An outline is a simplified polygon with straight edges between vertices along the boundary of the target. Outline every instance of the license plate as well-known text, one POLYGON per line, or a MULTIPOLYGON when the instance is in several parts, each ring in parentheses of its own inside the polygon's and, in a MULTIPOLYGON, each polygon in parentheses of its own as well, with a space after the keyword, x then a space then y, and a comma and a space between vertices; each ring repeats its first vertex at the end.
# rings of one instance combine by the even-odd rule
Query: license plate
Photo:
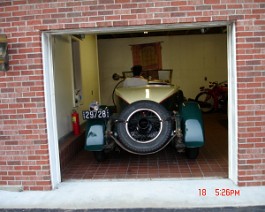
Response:
POLYGON ((82 111, 83 118, 84 120, 93 119, 102 119, 109 118, 109 110, 107 109, 101 109, 97 110, 90 110, 82 111))

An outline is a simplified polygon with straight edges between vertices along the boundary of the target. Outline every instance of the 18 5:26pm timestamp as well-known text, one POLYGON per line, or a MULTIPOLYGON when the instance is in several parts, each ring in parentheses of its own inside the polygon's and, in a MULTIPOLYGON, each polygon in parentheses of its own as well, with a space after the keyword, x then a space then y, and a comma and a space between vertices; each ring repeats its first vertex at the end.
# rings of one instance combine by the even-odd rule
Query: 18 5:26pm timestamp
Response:
MULTIPOLYGON (((215 188, 214 191, 214 195, 217 196, 231 196, 229 197, 236 196, 240 196, 240 190, 238 189, 221 188, 220 188, 215 188)), ((208 192, 208 190, 204 188, 200 188, 199 190, 198 188, 199 196, 207 196, 208 192)))

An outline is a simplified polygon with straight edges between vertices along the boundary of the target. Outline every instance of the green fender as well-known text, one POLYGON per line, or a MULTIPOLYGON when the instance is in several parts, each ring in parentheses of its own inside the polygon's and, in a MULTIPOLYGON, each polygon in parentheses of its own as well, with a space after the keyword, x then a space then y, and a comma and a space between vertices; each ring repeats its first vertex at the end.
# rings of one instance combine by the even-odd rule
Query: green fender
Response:
POLYGON ((106 119, 92 119, 91 120, 87 120, 86 130, 86 134, 85 149, 91 151, 101 151, 104 149, 105 141, 106 119))
POLYGON ((202 113, 197 103, 189 101, 190 102, 184 102, 180 107, 179 114, 180 112, 181 119, 181 123, 183 135, 183 141, 186 147, 190 148, 194 148, 203 146, 204 144, 204 126, 203 124, 202 113))

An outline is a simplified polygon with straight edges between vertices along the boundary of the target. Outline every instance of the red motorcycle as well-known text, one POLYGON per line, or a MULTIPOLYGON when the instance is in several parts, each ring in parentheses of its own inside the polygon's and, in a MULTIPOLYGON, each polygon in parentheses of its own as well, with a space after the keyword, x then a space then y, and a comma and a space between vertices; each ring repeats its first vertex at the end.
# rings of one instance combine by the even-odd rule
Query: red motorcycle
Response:
POLYGON ((209 82, 209 87, 210 88, 200 87, 200 93, 196 96, 195 100, 200 106, 202 112, 204 113, 208 113, 214 111, 220 110, 227 111, 228 95, 228 88, 227 81, 226 81, 219 83, 217 81, 213 82, 209 82))

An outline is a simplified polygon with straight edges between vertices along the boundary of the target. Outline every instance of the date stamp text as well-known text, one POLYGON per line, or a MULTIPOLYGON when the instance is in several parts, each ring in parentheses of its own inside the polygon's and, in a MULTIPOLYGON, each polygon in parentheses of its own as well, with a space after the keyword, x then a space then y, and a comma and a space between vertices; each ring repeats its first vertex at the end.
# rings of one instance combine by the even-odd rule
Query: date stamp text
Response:
POLYGON ((238 189, 221 188, 215 188, 214 191, 210 191, 208 191, 208 190, 204 188, 200 188, 199 190, 198 188, 198 192, 199 196, 206 196, 211 192, 212 195, 212 192, 214 193, 214 196, 221 196, 225 197, 240 196, 240 190, 238 189))

